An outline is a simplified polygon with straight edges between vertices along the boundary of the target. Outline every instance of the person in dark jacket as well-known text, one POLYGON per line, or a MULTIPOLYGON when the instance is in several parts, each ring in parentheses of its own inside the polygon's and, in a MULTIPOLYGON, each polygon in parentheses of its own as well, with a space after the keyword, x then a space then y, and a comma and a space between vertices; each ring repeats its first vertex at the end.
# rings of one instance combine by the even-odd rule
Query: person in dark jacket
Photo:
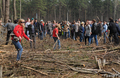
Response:
POLYGON ((117 19, 116 18, 115 22, 117 30, 117 34, 120 35, 120 28, 118 23, 119 23, 117 19))
POLYGON ((81 22, 81 26, 79 26, 79 31, 78 31, 80 34, 80 42, 82 42, 84 38, 84 33, 85 31, 84 26, 84 22, 81 22))
POLYGON ((103 24, 102 26, 102 21, 99 20, 98 27, 98 35, 101 36, 102 36, 102 32, 103 26, 102 28, 103 24))
POLYGON ((31 39, 33 40, 33 44, 31 40, 30 44, 30 48, 33 48, 33 46, 35 50, 36 46, 35 48, 36 36, 36 26, 34 26, 34 21, 32 20, 30 25, 28 25, 28 27, 30 38, 31 39))
POLYGON ((114 23, 112 18, 109 18, 109 24, 108 29, 110 30, 109 39, 110 43, 111 41, 111 37, 113 36, 114 41, 117 46, 119 43, 119 39, 117 33, 117 31, 116 24, 114 23))
POLYGON ((39 39, 39 21, 38 23, 37 19, 35 19, 34 25, 36 29, 35 28, 35 32, 37 32, 38 33, 38 37, 39 39))
POLYGON ((98 33, 97 30, 98 32, 97 28, 97 24, 95 19, 93 19, 92 22, 93 22, 92 26, 91 30, 92 28, 91 33, 91 35, 89 39, 89 46, 91 43, 91 41, 94 36, 96 44, 98 47, 98 43, 97 36, 98 33))
POLYGON ((44 30, 42 22, 43 22, 42 19, 39 25, 39 36, 40 40, 43 40, 43 36, 44 32, 43 34, 44 30))

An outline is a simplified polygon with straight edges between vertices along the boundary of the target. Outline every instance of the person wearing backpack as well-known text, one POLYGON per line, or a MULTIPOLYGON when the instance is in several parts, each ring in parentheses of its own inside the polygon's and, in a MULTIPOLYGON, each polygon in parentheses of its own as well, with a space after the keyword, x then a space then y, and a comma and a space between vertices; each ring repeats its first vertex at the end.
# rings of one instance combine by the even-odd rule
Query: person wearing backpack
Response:
POLYGON ((16 25, 13 23, 12 24, 10 19, 9 19, 7 24, 4 26, 2 27, 7 27, 7 36, 5 45, 8 45, 9 41, 10 35, 11 34, 13 30, 16 25))
POLYGON ((82 42, 84 38, 84 22, 81 22, 81 26, 79 26, 79 32, 80 38, 80 42, 82 42))
POLYGON ((88 44, 89 42, 89 38, 91 35, 91 27, 88 22, 88 20, 85 25, 86 25, 85 28, 85 46, 86 44, 86 39, 88 39, 88 44))
POLYGON ((89 39, 89 46, 91 43, 91 41, 94 36, 96 44, 98 47, 98 41, 97 37, 98 33, 98 27, 95 19, 93 19, 92 22, 93 22, 91 30, 91 35, 89 39))
POLYGON ((12 36, 12 42, 17 50, 18 51, 17 56, 17 57, 16 61, 19 62, 20 62, 21 57, 23 49, 21 44, 22 38, 23 37, 27 39, 28 41, 32 41, 33 40, 29 39, 29 37, 27 37, 27 36, 24 32, 24 27, 23 29, 25 21, 22 19, 21 18, 18 22, 18 25, 14 28, 13 33, 16 35, 12 36))

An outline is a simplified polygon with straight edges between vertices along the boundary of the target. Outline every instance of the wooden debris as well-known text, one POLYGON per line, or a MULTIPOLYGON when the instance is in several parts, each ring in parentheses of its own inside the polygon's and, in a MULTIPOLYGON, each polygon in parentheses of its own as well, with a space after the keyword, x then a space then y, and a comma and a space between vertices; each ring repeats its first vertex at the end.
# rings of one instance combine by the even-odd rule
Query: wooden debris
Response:
POLYGON ((2 65, 0 65, 0 78, 2 78, 2 65))
POLYGON ((111 69, 116 73, 120 75, 120 73, 113 68, 111 69))
POLYGON ((44 75, 48 76, 48 74, 40 71, 38 70, 33 69, 33 68, 22 65, 20 66, 31 70, 32 70, 41 74, 44 75))

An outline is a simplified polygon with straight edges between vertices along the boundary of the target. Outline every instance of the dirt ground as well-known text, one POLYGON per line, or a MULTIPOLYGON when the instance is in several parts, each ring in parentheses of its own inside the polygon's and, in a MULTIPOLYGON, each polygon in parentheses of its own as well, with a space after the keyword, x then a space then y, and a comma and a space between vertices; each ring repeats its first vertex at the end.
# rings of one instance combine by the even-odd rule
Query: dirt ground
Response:
MULTIPOLYGON (((95 59, 95 55, 97 58, 98 59, 105 59, 107 63, 108 62, 112 62, 111 63, 104 65, 106 66, 101 69, 114 74, 116 73, 111 69, 113 68, 119 72, 120 72, 120 66, 118 62, 119 62, 120 58, 120 46, 114 46, 114 44, 112 43, 107 42, 106 44, 103 44, 103 39, 99 41, 99 46, 96 46, 94 42, 93 43, 93 44, 89 46, 85 45, 84 46, 84 42, 79 43, 79 37, 77 41, 75 41, 71 39, 60 39, 61 43, 61 48, 59 51, 58 49, 54 50, 52 49, 53 47, 54 42, 53 39, 52 39, 47 36, 44 40, 41 40, 36 37, 36 49, 31 49, 30 46, 29 42, 25 40, 22 41, 23 51, 21 59, 21 63, 17 64, 16 63, 16 58, 17 52, 13 44, 12 46, 10 41, 8 46, 2 45, 0 45, 0 58, 1 64, 3 67, 3 78, 20 78, 18 77, 25 78, 106 78, 101 76, 105 75, 103 74, 96 73, 88 74, 84 73, 73 70, 70 67, 87 69, 99 69, 99 67, 95 59), (42 73, 44 74, 41 74, 42 73), (46 74, 48 75, 45 75, 46 74)), ((0 43, 5 43, 3 42, 2 42, 0 43)), ((5 41, 4 39, 3 41, 5 41)), ((109 76, 108 78, 110 78, 109 76)))

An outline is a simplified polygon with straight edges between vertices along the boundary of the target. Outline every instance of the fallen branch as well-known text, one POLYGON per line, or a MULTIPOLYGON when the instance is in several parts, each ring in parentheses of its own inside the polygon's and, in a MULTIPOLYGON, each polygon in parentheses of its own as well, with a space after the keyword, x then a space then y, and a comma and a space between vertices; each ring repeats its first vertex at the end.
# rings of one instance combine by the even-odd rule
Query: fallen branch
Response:
POLYGON ((120 75, 120 73, 113 68, 111 69, 116 73, 120 75))
POLYGON ((44 75, 48 76, 48 74, 40 71, 38 70, 33 69, 33 68, 22 65, 20 66, 31 70, 32 70, 41 74, 44 75))

